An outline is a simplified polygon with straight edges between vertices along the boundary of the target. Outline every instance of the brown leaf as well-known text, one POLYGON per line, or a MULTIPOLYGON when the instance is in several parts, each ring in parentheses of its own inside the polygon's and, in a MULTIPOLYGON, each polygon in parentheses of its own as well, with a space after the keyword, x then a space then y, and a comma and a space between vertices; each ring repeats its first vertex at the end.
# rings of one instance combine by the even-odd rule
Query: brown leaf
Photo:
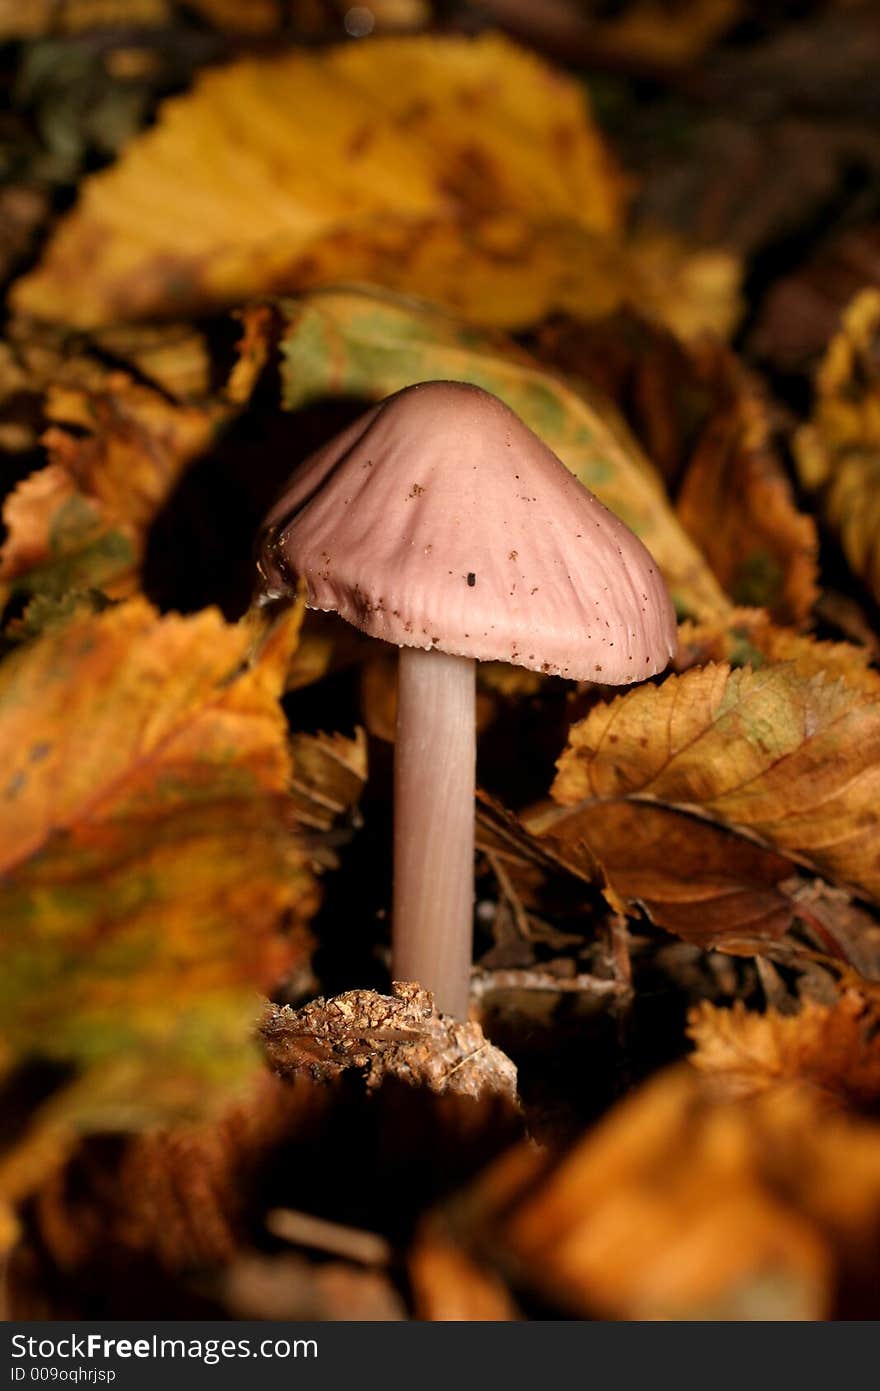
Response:
POLYGON ((773 446, 766 407, 753 385, 744 378, 735 387, 730 401, 717 409, 703 433, 686 472, 677 501, 678 515, 689 535, 700 545, 721 585, 737 604, 766 608, 777 622, 801 625, 807 622, 818 592, 817 577, 818 541, 814 519, 796 509, 791 487, 773 446))
POLYGON ((257 1072, 248 1093, 208 1121, 157 1131, 81 1152, 67 1170, 60 1171, 41 1188, 36 1207, 37 1227, 58 1268, 70 1271, 121 1251, 151 1255, 168 1272, 220 1265, 232 1260, 247 1240, 253 1206, 259 1205, 261 1181, 275 1151, 300 1126, 318 1123, 328 1099, 304 1081, 290 1086, 263 1072, 257 1072))
POLYGON ((764 1015, 747 1011, 740 1000, 730 1009, 719 1009, 705 1001, 692 1010, 688 1031, 697 1048, 691 1059, 723 1097, 747 1097, 795 1083, 811 1086, 825 1105, 877 1113, 880 1094, 880 994, 864 985, 845 989, 833 1006, 806 1001, 796 1015, 786 1016, 771 1010, 764 1015))
POLYGON ((339 817, 355 808, 367 777, 367 747, 364 731, 358 727, 354 738, 350 739, 340 734, 327 735, 322 733, 315 736, 296 732, 290 738, 294 770, 291 785, 291 799, 297 820, 301 825, 324 831, 330 829, 339 817))
POLYGON ((757 384, 725 346, 706 339, 687 346, 659 326, 628 312, 592 324, 558 321, 538 333, 538 354, 569 373, 602 387, 624 414, 649 456, 661 469, 676 500, 676 512, 686 531, 704 553, 721 585, 736 604, 766 607, 778 623, 805 624, 817 595, 817 538, 814 520, 796 509, 791 488, 774 443, 770 409, 757 384))
MULTIPOLYGON (((562 1156, 545 1159, 521 1146, 490 1168, 472 1189, 425 1225, 413 1259, 418 1271, 422 1244, 453 1240, 489 1280, 501 1278, 516 1294, 538 1299, 551 1316, 629 1319, 806 1319, 871 1316, 876 1310, 875 1268, 880 1248, 880 1124, 828 1114, 810 1095, 782 1089, 750 1101, 719 1101, 700 1074, 683 1064, 660 1076, 622 1103, 562 1156)), ((430 1307, 431 1287, 419 1290, 422 1307, 430 1307)))
POLYGON ((784 886, 794 870, 789 860, 729 831, 668 807, 617 800, 604 800, 570 809, 559 809, 527 821, 527 825, 568 868, 594 880, 596 861, 613 900, 621 909, 638 902, 659 926, 705 948, 737 949, 737 944, 782 937, 798 912, 784 886))
POLYGON ((857 665, 854 680, 805 669, 796 662, 770 663, 756 671, 711 665, 668 678, 662 686, 644 685, 595 710, 573 729, 552 791, 556 801, 578 813, 591 804, 622 799, 692 810, 720 824, 761 839, 779 853, 815 864, 829 878, 843 880, 874 899, 880 897, 880 870, 876 851, 878 806, 880 802, 880 678, 857 665))
POLYGON ((202 381, 204 344, 197 335, 170 338, 151 331, 117 335, 117 347, 160 381, 162 391, 140 383, 123 371, 107 371, 95 357, 82 353, 71 355, 51 342, 43 349, 26 344, 6 349, 8 375, 31 391, 45 389, 44 413, 52 424, 43 437, 50 462, 19 484, 6 501, 3 514, 8 533, 0 557, 0 603, 16 592, 59 596, 72 589, 98 589, 119 597, 135 588, 149 527, 191 461, 210 446, 219 430, 245 405, 268 352, 269 324, 254 311, 246 317, 242 351, 225 393, 196 405, 169 400, 165 393, 172 389, 183 398, 202 381))
POLYGON ((880 290, 866 290, 854 299, 844 315, 842 331, 832 340, 817 377, 818 396, 811 423, 800 430, 795 438, 795 454, 803 486, 817 494, 825 520, 840 539, 846 557, 854 572, 863 580, 876 600, 880 600, 880 389, 880 290))
POLYGON ((872 653, 867 647, 848 642, 821 641, 774 624, 764 610, 738 609, 731 611, 724 623, 685 621, 679 628, 679 647, 675 667, 680 671, 709 663, 728 663, 733 667, 750 666, 756 670, 775 663, 793 663, 799 674, 805 678, 823 673, 830 679, 842 679, 849 686, 869 694, 878 691, 878 675, 871 665, 872 653))
POLYGON ((762 303, 749 342, 754 352, 781 372, 802 372, 810 368, 827 347, 830 340, 839 327, 839 319, 848 302, 865 286, 880 287, 880 224, 873 224, 843 234, 822 248, 801 267, 773 282, 762 303))
POLYGON ((304 924, 316 906, 315 884, 304 855, 292 836, 286 723, 278 699, 299 616, 297 610, 252 666, 246 666, 247 635, 209 610, 193 618, 159 618, 142 599, 79 617, 14 650, 0 668, 0 739, 3 767, 0 894, 4 924, 0 1064, 7 1074, 20 1059, 44 1058, 73 1071, 73 1081, 33 1113, 33 1132, 69 1136, 74 1130, 135 1128, 165 1117, 196 1112, 238 1087, 256 1063, 250 1036, 257 1007, 255 992, 272 984, 291 962, 305 955, 304 924), (285 922, 295 929, 285 942, 277 931, 285 922))
POLYGON ((546 0, 538 9, 527 0, 483 0, 482 7, 514 32, 573 61, 592 66, 655 74, 688 66, 732 26, 742 10, 741 0, 635 0, 613 9, 576 0, 546 0))

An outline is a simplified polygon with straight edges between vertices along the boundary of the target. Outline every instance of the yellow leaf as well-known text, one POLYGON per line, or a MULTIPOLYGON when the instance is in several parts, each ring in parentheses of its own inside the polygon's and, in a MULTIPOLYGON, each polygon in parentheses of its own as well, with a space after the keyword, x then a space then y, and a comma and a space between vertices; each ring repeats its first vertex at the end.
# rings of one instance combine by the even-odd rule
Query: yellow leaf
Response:
POLYGON ((135 381, 128 373, 103 368, 97 358, 81 352, 71 357, 52 345, 39 354, 26 346, 17 370, 24 378, 30 366, 29 389, 45 390, 44 413, 52 423, 43 438, 50 459, 47 465, 27 478, 8 496, 2 513, 8 534, 0 554, 0 607, 15 592, 59 597, 72 590, 98 589, 119 598, 136 588, 149 527, 191 461, 210 446, 219 430, 246 404, 269 350, 269 325, 260 309, 247 311, 241 350, 224 392, 195 404, 168 400, 168 389, 186 397, 194 383, 202 384, 207 367, 198 335, 137 330, 116 337, 116 346, 163 385, 163 392, 135 381))
POLYGON ((871 897, 880 898, 880 863, 876 854, 880 815, 880 680, 857 666, 855 682, 807 670, 795 661, 767 665, 756 671, 711 665, 668 678, 661 686, 644 685, 595 710, 572 729, 569 744, 560 761, 552 795, 572 811, 595 802, 623 799, 687 809, 758 838, 778 851, 813 864, 829 877, 843 880, 871 897))
POLYGON ((880 692, 880 676, 871 666, 871 653, 867 648, 846 642, 820 641, 774 624, 763 609, 742 609, 731 610, 723 624, 711 621, 699 625, 686 620, 679 628, 679 650, 675 665, 680 670, 710 662, 759 668, 769 663, 792 663, 799 674, 806 678, 823 672, 828 679, 841 678, 851 687, 874 693, 880 692))
POLYGON ((719 1101, 697 1071, 681 1064, 641 1088, 562 1154, 546 1158, 523 1146, 490 1167, 472 1188, 425 1224, 413 1258, 423 1308, 443 1301, 427 1282, 446 1277, 449 1261, 437 1272, 420 1255, 439 1241, 454 1242, 477 1269, 462 1274, 471 1284, 481 1272, 483 1289, 503 1282, 557 1317, 632 1319, 813 1319, 866 1316, 876 1302, 875 1278, 880 1226, 880 1126, 874 1121, 831 1115, 811 1094, 782 1089, 750 1101, 719 1101))
POLYGON ((603 390, 623 413, 642 446, 666 478, 684 528, 703 551, 721 585, 736 603, 766 607, 778 623, 806 623, 817 595, 817 536, 814 518, 797 510, 791 486, 774 443, 771 412, 757 382, 723 343, 707 336, 693 343, 682 342, 660 324, 626 310, 595 322, 556 319, 540 328, 537 350, 541 360, 603 390))
POLYGON ((497 34, 470 39, 433 36, 380 40, 266 61, 249 60, 202 75, 193 93, 165 104, 156 127, 132 142, 117 166, 86 181, 80 203, 61 224, 39 266, 16 284, 12 301, 24 313, 88 328, 144 316, 178 316, 272 292, 358 279, 429 297, 488 325, 522 326, 558 309, 593 318, 628 300, 687 335, 708 327, 727 334, 737 318, 739 265, 727 252, 683 247, 675 238, 657 232, 622 238, 624 183, 585 108, 583 89, 497 34), (163 210, 174 206, 173 228, 163 210))
POLYGON ((871 1112, 880 1098, 880 993, 866 984, 846 988, 833 1006, 806 1001, 796 1015, 786 1016, 771 1010, 764 1014, 747 1011, 740 1000, 730 1009, 720 1009, 705 1001, 690 1012, 689 1032, 697 1048, 691 1059, 723 1097, 752 1096, 796 1082, 811 1087, 819 1098, 833 1107, 847 1106, 871 1112))
POLYGON ((726 591, 739 604, 767 607, 779 623, 805 624, 818 594, 817 577, 818 538, 813 518, 795 509, 792 489, 773 446, 765 402, 747 380, 737 381, 734 368, 729 398, 715 411, 690 462, 677 501, 677 513, 689 535, 700 545, 726 591))
POLYGON ((795 455, 803 485, 819 495, 821 508, 830 527, 838 534, 850 567, 864 580, 876 600, 880 600, 880 368, 877 361, 877 336, 880 329, 880 291, 871 289, 858 294, 845 312, 841 332, 832 340, 817 376, 818 395, 811 423, 800 430, 795 439, 795 455))
POLYGON ((18 1058, 45 1057, 83 1070, 75 1107, 64 1093, 60 1103, 66 1126, 125 1128, 174 1113, 194 1112, 238 1083, 255 1061, 249 1038, 258 1009, 258 996, 297 955, 304 955, 303 924, 316 905, 314 881, 292 832, 286 721, 278 699, 300 615, 293 609, 283 634, 246 666, 248 635, 209 610, 191 618, 161 618, 140 598, 95 615, 81 616, 12 652, 0 667, 0 917, 4 923, 0 993, 0 1048, 8 1071, 18 1058), (277 932, 284 921, 295 929, 286 941, 277 932))

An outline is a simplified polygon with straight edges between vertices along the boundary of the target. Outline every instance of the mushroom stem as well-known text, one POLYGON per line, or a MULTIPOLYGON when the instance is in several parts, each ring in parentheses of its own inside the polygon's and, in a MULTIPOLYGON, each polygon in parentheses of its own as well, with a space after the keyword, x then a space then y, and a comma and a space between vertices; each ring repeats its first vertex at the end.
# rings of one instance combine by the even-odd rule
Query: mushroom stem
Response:
POLYGON ((398 708, 395 758, 394 867, 392 968, 395 979, 416 981, 433 992, 439 1011, 467 1019, 472 948, 475 799, 475 661, 436 650, 400 649, 398 708))

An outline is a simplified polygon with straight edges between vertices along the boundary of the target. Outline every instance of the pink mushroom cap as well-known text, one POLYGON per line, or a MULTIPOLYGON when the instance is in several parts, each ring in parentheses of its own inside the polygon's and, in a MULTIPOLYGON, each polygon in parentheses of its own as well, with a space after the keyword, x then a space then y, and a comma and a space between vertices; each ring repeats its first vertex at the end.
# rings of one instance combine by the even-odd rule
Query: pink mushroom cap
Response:
POLYGON ((265 524, 259 564, 268 592, 285 593, 304 579, 309 607, 335 612, 364 632, 398 646, 434 649, 481 660, 499 660, 570 678, 626 685, 663 670, 676 650, 676 621, 666 586, 650 553, 632 532, 571 474, 551 450, 497 397, 469 384, 441 381, 416 384, 387 398, 311 457, 298 470, 265 524))

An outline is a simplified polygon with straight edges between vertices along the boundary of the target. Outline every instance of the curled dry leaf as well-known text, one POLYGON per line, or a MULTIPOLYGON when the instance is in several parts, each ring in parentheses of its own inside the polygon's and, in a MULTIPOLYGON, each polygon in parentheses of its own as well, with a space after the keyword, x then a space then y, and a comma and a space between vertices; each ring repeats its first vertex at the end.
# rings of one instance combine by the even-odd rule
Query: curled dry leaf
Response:
POLYGON ((435 1244, 455 1242, 472 1269, 561 1316, 637 1319, 808 1319, 871 1316, 876 1310, 874 1271, 880 1247, 880 1127, 875 1122, 829 1115, 810 1094, 783 1089, 751 1101, 718 1101, 700 1074, 684 1064, 660 1076, 620 1105, 560 1158, 545 1159, 521 1146, 490 1168, 470 1191, 425 1224, 412 1258, 418 1309, 425 1312, 444 1298, 438 1274, 421 1256, 435 1244))
POLYGON ((13 296, 18 310, 86 327, 126 318, 188 313, 209 305, 228 304, 280 286, 291 288, 346 276, 377 280, 419 256, 427 241, 470 259, 476 288, 482 263, 513 257, 522 272, 539 224, 611 233, 621 226, 622 181, 589 118, 579 86, 497 35, 471 40, 453 37, 385 39, 263 61, 247 60, 202 74, 193 93, 165 103, 158 124, 130 144, 118 165, 87 180, 78 207, 64 220, 37 269, 19 281, 13 296), (87 262, 88 277, 70 272, 87 262), (305 108, 311 113, 307 131, 300 117, 305 108), (175 207, 173 229, 163 210, 175 207))
POLYGON ((784 857, 725 829, 669 807, 610 799, 550 811, 527 819, 526 825, 569 870, 588 880, 604 879, 607 896, 621 911, 640 903, 659 926, 705 948, 737 949, 758 940, 782 937, 798 911, 785 888, 793 873, 793 865, 784 857))
POLYGON ((850 1108, 876 1114, 880 1098, 880 995, 877 989, 863 984, 846 987, 833 1005, 805 1002, 797 1014, 789 1017, 772 1010, 764 1014, 750 1012, 738 1000, 731 1009, 720 1009, 705 1001, 691 1011, 688 1031, 696 1047, 691 1059, 723 1097, 749 1097, 796 1082, 810 1086, 822 1100, 835 1108, 850 1108))
POLYGON ((700 57, 740 16, 742 0, 636 0, 612 9, 575 0, 546 0, 538 9, 527 0, 482 0, 482 7, 501 24, 536 44, 588 65, 655 75, 684 67, 700 57))
POLYGON ((125 1138, 118 1135, 99 1144, 86 1143, 72 1159, 42 1184, 34 1200, 34 1228, 57 1270, 80 1273, 103 1262, 112 1265, 135 1257, 152 1260, 166 1274, 215 1267, 231 1262, 248 1243, 251 1230, 260 1223, 265 1182, 279 1150, 304 1128, 320 1130, 330 1095, 304 1081, 287 1085, 263 1070, 255 1073, 247 1092, 207 1120, 125 1138))
POLYGON ((775 447, 769 404, 729 348, 708 338, 686 345, 662 327, 632 313, 620 313, 591 325, 565 320, 543 327, 537 339, 538 355, 576 377, 599 384, 621 410, 651 459, 660 467, 676 499, 676 513, 688 534, 702 550, 726 593, 738 604, 764 606, 778 623, 805 624, 817 596, 817 537, 814 519, 797 510, 789 481, 775 447))
POLYGON ((323 1079, 330 1079, 351 1068, 363 1073, 367 1086, 374 1089, 389 1077, 442 1094, 454 1093, 475 1098, 496 1095, 515 1102, 517 1082, 514 1064, 484 1038, 478 1023, 461 1021, 436 1013, 431 994, 414 984, 395 982, 391 997, 364 990, 351 991, 331 999, 320 998, 299 1010, 272 1006, 262 1024, 262 1034, 270 1063, 284 1076, 300 1073, 323 1079))
POLYGON ((728 663, 733 667, 750 666, 757 670, 769 664, 792 663, 803 678, 825 673, 828 679, 841 679, 850 687, 869 693, 880 691, 877 671, 871 667, 872 653, 869 648, 848 642, 821 641, 774 624, 764 610, 756 609, 732 609, 723 625, 715 622, 697 623, 686 621, 679 626, 679 649, 674 666, 680 671, 708 663, 728 663))
POLYGON ((351 740, 340 733, 311 735, 296 731, 290 738, 294 770, 291 785, 291 800, 297 820, 303 826, 322 831, 329 830, 338 819, 357 804, 367 776, 367 744, 364 730, 359 727, 351 740))
POLYGON ((880 600, 880 290, 869 289, 856 296, 844 314, 842 331, 832 340, 817 376, 817 398, 811 423, 801 428, 795 439, 795 454, 803 486, 818 494, 824 519, 838 536, 851 569, 864 581, 876 600, 880 600))
POLYGON ((773 446, 766 405, 751 383, 743 379, 726 403, 715 410, 692 456, 677 499, 677 513, 687 532, 701 548, 725 590, 737 604, 766 607, 778 622, 804 624, 818 595, 817 576, 818 539, 814 520, 796 509, 791 486, 773 446))
POLYGON ((790 273, 773 282, 762 303, 748 343, 755 354, 781 372, 802 372, 813 366, 839 328, 840 315, 852 298, 868 285, 880 288, 880 222, 844 232, 790 273))
MULTIPOLYGON (((755 671, 711 664, 667 679, 661 686, 645 685, 599 707, 572 729, 569 745, 559 762, 552 796, 576 818, 591 805, 625 801, 657 813, 665 808, 684 809, 762 841, 777 853, 814 864, 827 876, 853 886, 869 897, 880 899, 880 870, 876 850, 880 794, 880 678, 857 664, 854 682, 791 662, 770 663, 755 671)), ((553 823, 555 836, 565 824, 565 817, 553 823)), ((694 839, 702 833, 699 821, 693 821, 694 839)))
POLYGON ((15 650, 0 667, 0 744, 2 751, 0 914, 5 924, 0 997, 3 1070, 8 1074, 20 1059, 43 1058, 79 1077, 42 1111, 52 1129, 128 1128, 203 1107, 238 1084, 256 1062, 248 1040, 257 1010, 257 993, 306 952, 303 926, 317 904, 313 875, 291 832, 293 817, 288 795, 291 764, 279 694, 300 617, 296 608, 252 666, 246 665, 247 635, 208 610, 192 618, 160 617, 141 599, 94 614, 80 615, 15 650), (277 930, 285 923, 294 930, 284 939, 277 930))
POLYGON ((21 482, 5 502, 3 517, 8 533, 0 555, 0 604, 17 592, 58 597, 73 589, 100 589, 116 597, 130 593, 136 584, 149 527, 191 461, 210 446, 219 430, 246 404, 269 350, 269 322, 264 310, 247 310, 240 355, 224 393, 197 405, 167 399, 169 389, 185 397, 203 371, 202 341, 193 334, 171 340, 151 330, 116 337, 118 349, 141 366, 148 365, 161 390, 134 380, 127 372, 107 370, 97 359, 83 352, 70 356, 56 344, 6 346, 4 362, 22 386, 46 391, 43 409, 51 424, 43 438, 50 462, 21 482))
POLYGON ((640 536, 660 565, 678 607, 687 613, 718 617, 730 607, 702 557, 672 514, 660 479, 612 408, 601 397, 591 398, 546 371, 513 344, 496 335, 483 334, 437 310, 394 297, 354 290, 327 290, 288 304, 289 327, 283 341, 284 403, 293 410, 327 395, 355 395, 377 400, 416 381, 438 379, 468 381, 499 396, 548 444, 573 473, 640 536))

